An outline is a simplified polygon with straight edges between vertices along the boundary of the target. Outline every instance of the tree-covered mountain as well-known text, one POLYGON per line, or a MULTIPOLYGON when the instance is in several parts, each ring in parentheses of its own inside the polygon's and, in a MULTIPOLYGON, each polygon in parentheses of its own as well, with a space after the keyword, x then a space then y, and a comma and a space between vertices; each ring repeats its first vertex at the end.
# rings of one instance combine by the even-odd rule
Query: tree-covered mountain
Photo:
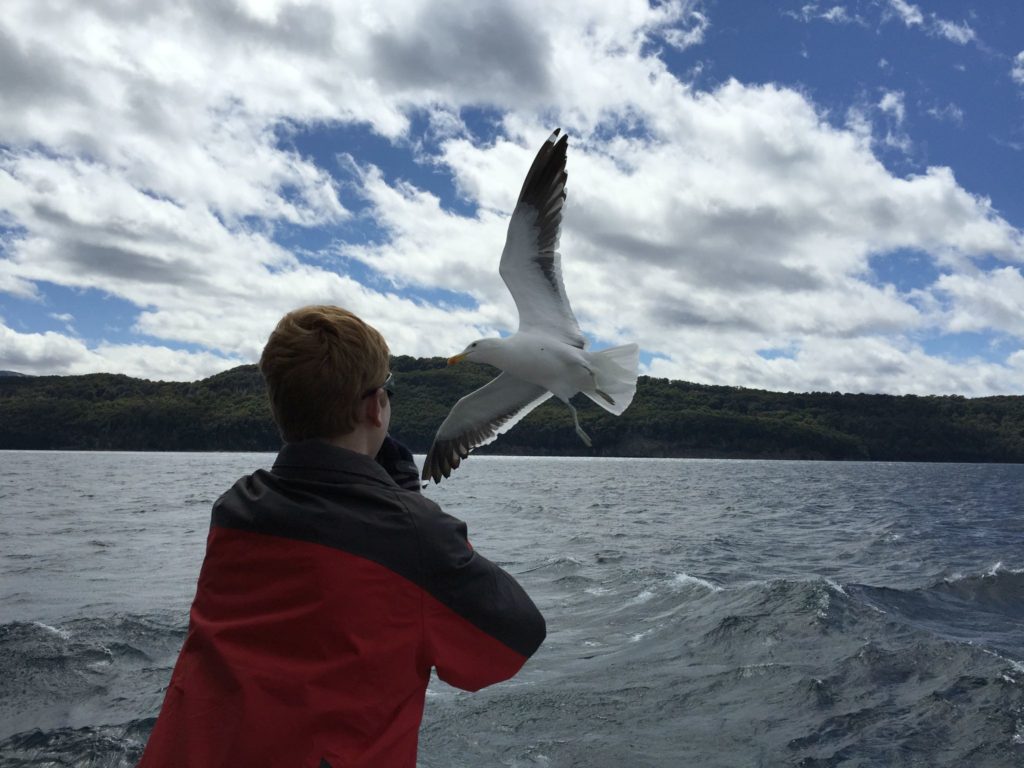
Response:
MULTIPOLYGON (((612 417, 581 396, 577 400, 581 421, 594 440, 593 449, 586 448, 575 434, 568 408, 551 400, 482 452, 522 454, 684 457, 745 457, 827 459, 1024 462, 1024 396, 1006 396, 968 399, 957 396, 904 396, 827 393, 781 393, 641 377, 633 405, 620 417, 612 417)), ((270 416, 262 380, 255 366, 242 366, 194 383, 154 382, 111 374, 29 377, 0 377, 0 449, 196 450, 273 451, 281 444, 270 416)), ((421 359, 394 357, 397 391, 393 406, 392 432, 418 453, 426 452, 438 427, 455 401, 493 377, 494 369, 465 363, 449 368, 441 358, 421 359)))

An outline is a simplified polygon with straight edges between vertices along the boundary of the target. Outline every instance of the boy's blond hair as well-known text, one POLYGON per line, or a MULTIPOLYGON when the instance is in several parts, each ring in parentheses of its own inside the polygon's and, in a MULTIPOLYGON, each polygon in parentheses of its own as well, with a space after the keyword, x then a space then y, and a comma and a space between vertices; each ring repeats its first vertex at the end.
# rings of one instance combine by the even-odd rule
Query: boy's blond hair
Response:
POLYGON ((384 382, 389 370, 389 349, 381 334, 352 313, 336 306, 314 305, 296 309, 284 316, 271 334, 263 351, 259 365, 267 386, 273 416, 285 442, 295 442, 312 438, 334 438, 351 432, 356 424, 363 394, 384 382))

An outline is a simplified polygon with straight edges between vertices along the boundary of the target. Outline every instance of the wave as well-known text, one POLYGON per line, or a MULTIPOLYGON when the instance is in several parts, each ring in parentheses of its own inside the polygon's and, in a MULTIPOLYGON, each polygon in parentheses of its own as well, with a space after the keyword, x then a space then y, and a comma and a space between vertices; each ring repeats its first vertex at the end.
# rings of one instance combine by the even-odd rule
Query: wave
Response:
MULTIPOLYGON (((682 712, 713 711, 722 723, 754 722, 765 753, 780 758, 770 764, 833 765, 855 753, 865 765, 884 765, 894 749, 922 757, 921 765, 1009 765, 1019 755, 1024 678, 1008 653, 988 639, 957 637, 950 624, 958 610, 989 613, 986 626, 1020 626, 1012 611, 1022 594, 1021 573, 999 567, 980 574, 952 577, 915 590, 840 583, 827 578, 770 580, 727 585, 683 571, 648 569, 624 572, 622 579, 581 590, 579 603, 564 603, 545 650, 527 669, 521 686, 502 686, 484 698, 444 694, 431 696, 423 733, 424 754, 452 732, 443 719, 503 738, 502 724, 531 712, 530 739, 550 738, 548 746, 566 743, 565 733, 609 718, 617 727, 586 731, 587 750, 600 746, 605 765, 639 763, 614 751, 626 730, 652 734, 636 742, 663 745, 644 765, 731 765, 707 760, 717 746, 709 740, 702 758, 680 761, 679 753, 700 729, 681 729, 682 712)), ((64 622, 17 622, 0 625, 0 676, 14 696, 0 698, 0 765, 50 765, 129 766, 139 759, 185 629, 185 615, 169 613, 88 618, 64 622), (35 677, 12 679, 28 668, 35 677), (18 721, 12 716, 19 709, 30 713, 18 721)), ((546 583, 558 582, 578 570, 578 561, 554 557, 541 563, 546 583)), ((564 764, 595 764, 584 756, 564 764)), ((520 729, 507 738, 523 739, 520 729)))
POLYGON ((891 618, 956 642, 964 642, 992 649, 1012 659, 1024 659, 1024 637, 1019 630, 1024 617, 1024 571, 1008 569, 998 566, 983 574, 958 575, 940 580, 926 587, 911 589, 849 585, 851 593, 891 618))
POLYGON ((996 612, 1012 616, 1019 619, 1024 619, 1024 569, 1007 569, 1000 562, 984 575, 957 575, 933 584, 927 591, 986 607, 996 612))
POLYGON ((533 567, 522 569, 521 573, 561 574, 575 572, 583 567, 583 562, 571 556, 559 556, 546 559, 533 567))
POLYGON ((34 621, 31 624, 63 640, 70 640, 71 634, 69 630, 51 626, 42 622, 34 621))
POLYGON ((1019 620, 1024 619, 1024 570, 1006 569, 998 562, 991 570, 983 574, 962 575, 958 574, 938 581, 927 587, 905 590, 883 587, 856 586, 866 594, 883 599, 887 597, 922 602, 934 607, 940 607, 942 601, 958 603, 974 612, 980 610, 1019 620))
MULTIPOLYGON (((992 638, 956 637, 949 623, 952 597, 987 604, 1020 595, 1018 576, 1001 570, 916 589, 877 588, 820 578, 769 580, 723 585, 686 574, 630 579, 631 590, 599 595, 604 604, 589 626, 570 635, 577 644, 594 637, 601 645, 576 651, 580 664, 559 669, 559 690, 572 690, 574 715, 615 716, 608 706, 609 697, 665 742, 690 711, 713 711, 720 721, 761 723, 757 742, 777 758, 763 764, 782 765, 891 765, 893 751, 919 757, 922 766, 1009 765, 1020 755, 1016 733, 1023 732, 1024 676, 1009 654, 992 650, 992 638), (904 605, 916 605, 932 623, 909 620, 904 605), (611 691, 592 696, 595 669, 611 691)), ((728 758, 708 762, 707 754, 691 761, 667 758, 643 764, 731 765, 728 758)), ((693 729, 675 747, 685 749, 693 729)), ((998 614, 1008 626, 1012 617, 998 614)))
POLYGON ((13 622, 0 625, 0 677, 3 694, 0 698, 0 740, 30 729, 50 730, 65 727, 84 727, 98 722, 127 721, 143 713, 157 711, 173 664, 186 632, 186 617, 170 612, 151 615, 117 615, 101 618, 81 618, 54 624, 39 622, 13 622))
POLYGON ((723 591, 721 587, 705 579, 688 574, 689 573, 681 572, 674 575, 670 582, 670 586, 677 588, 682 588, 692 586, 699 586, 710 592, 718 592, 723 591))
POLYGON ((588 590, 588 594, 603 600, 615 600, 618 605, 603 614, 638 623, 643 632, 631 631, 630 639, 656 642, 655 634, 647 631, 649 622, 659 622, 659 626, 688 625, 705 616, 714 621, 703 630, 705 640, 723 643, 744 642, 747 636, 760 635, 768 642, 786 642, 787 637, 801 636, 811 629, 818 635, 888 636, 900 627, 923 632, 934 638, 990 650, 1016 665, 1024 658, 1024 638, 1019 630, 1024 618, 1024 572, 998 566, 985 573, 947 578, 923 588, 878 587, 854 583, 843 584, 827 577, 804 580, 777 579, 724 586, 685 572, 632 582, 632 590, 588 590))
POLYGON ((150 732, 155 722, 155 717, 131 720, 119 725, 86 726, 78 728, 63 727, 46 730, 38 728, 13 735, 0 742, 0 760, 5 767, 16 768, 44 765, 107 768, 132 768, 140 759, 150 732))

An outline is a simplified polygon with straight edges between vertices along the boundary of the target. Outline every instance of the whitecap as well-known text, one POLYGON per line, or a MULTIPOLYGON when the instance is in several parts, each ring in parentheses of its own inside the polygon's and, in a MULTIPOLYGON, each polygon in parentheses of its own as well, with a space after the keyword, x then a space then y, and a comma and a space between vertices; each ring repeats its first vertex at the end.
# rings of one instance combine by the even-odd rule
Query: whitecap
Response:
MULTIPOLYGON (((818 600, 817 599, 818 609, 815 614, 818 618, 823 620, 828 618, 828 613, 831 606, 831 599, 830 594, 827 589, 816 588, 818 600)), ((827 585, 830 587, 833 585, 829 584, 827 585)))
POLYGON ((836 592, 844 596, 848 596, 843 586, 837 582, 829 578, 826 578, 825 581, 828 586, 836 592))
POLYGON ((33 621, 32 624, 45 630, 57 636, 63 640, 69 640, 71 636, 71 632, 65 629, 54 627, 38 621, 33 621))
POLYGON ((1017 569, 1005 567, 1002 561, 997 561, 987 573, 988 576, 996 576, 1001 573, 1006 573, 1012 575, 1017 575, 1024 574, 1024 569, 1017 569))
POLYGON ((681 572, 674 575, 671 581, 672 586, 676 588, 691 585, 698 585, 712 592, 718 592, 722 591, 722 587, 716 585, 711 582, 701 578, 693 576, 684 572, 681 572))
MULTIPOLYGON (((989 649, 981 648, 982 652, 1009 664, 1013 671, 1019 674, 1024 674, 1024 662, 1016 660, 989 649)), ((968 644, 973 645, 974 643, 969 640, 968 644)))
POLYGON ((646 603, 656 595, 652 589, 645 589, 627 602, 630 604, 639 604, 646 603))
MULTIPOLYGON (((1001 574, 1018 575, 1024 573, 1024 569, 1019 569, 1007 568, 1002 561, 997 561, 989 570, 981 575, 984 577, 996 577, 1001 574)), ((965 574, 962 572, 958 571, 942 580, 947 584, 952 584, 978 577, 973 574, 965 574)))

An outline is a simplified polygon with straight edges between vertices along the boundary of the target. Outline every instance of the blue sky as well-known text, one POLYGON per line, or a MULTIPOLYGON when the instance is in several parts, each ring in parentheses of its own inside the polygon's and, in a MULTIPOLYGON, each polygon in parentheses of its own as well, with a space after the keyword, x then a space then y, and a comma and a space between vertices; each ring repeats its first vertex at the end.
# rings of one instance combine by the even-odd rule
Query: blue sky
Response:
POLYGON ((255 359, 279 315, 304 303, 334 303, 351 308, 381 330, 397 354, 449 355, 476 337, 514 331, 516 310, 496 271, 508 215, 533 154, 556 125, 570 134, 568 197, 561 246, 568 295, 594 346, 639 341, 646 373, 678 379, 789 391, 1021 394, 1024 380, 1024 6, 1017 2, 663 2, 463 3, 411 0, 374 3, 211 0, 175 3, 14 1, 0 20, 0 368, 38 374, 116 371, 153 379, 194 380, 255 359))

